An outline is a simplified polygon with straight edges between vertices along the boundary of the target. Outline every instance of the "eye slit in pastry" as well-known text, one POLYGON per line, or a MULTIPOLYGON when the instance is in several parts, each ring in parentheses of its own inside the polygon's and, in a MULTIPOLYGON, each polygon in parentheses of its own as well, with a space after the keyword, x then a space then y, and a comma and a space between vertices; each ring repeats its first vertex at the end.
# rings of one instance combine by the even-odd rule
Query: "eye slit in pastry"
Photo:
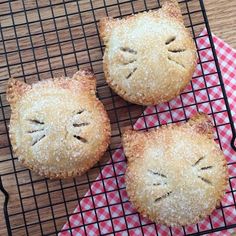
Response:
POLYGON ((206 157, 203 156, 199 158, 192 166, 196 166, 206 157))
POLYGON ((167 45, 171 44, 172 43, 176 40, 176 36, 171 36, 173 37, 168 38, 165 43, 167 45))
POLYGON ((74 123, 73 126, 76 127, 80 127, 87 126, 91 123, 85 122, 83 123, 74 123))
POLYGON ((137 67, 136 67, 126 76, 126 80, 127 79, 131 78, 133 74, 134 74, 137 69, 137 67))
POLYGON ((42 122, 36 119, 29 119, 30 122, 34 124, 38 124, 43 125, 45 123, 43 122, 42 122))
POLYGON ((44 134, 42 135, 33 142, 32 145, 33 146, 37 144, 39 142, 44 138, 47 136, 44 134))
POLYGON ((78 140, 83 143, 87 143, 87 140, 84 138, 80 136, 76 135, 72 136, 78 140))
POLYGON ((204 182, 210 185, 212 185, 212 182, 209 180, 200 176, 197 177, 199 178, 204 182))
POLYGON ((171 190, 170 192, 168 192, 162 196, 158 198, 156 198, 154 202, 156 203, 159 202, 159 201, 164 199, 168 197, 172 192, 171 190))
POLYGON ((121 47, 120 49, 121 51, 133 54, 137 55, 135 54, 137 54, 137 50, 136 52, 135 50, 128 47, 121 47))
POLYGON ((184 65, 171 57, 172 56, 168 56, 168 60, 173 63, 177 65, 178 66, 183 67, 181 68, 186 69, 184 65))

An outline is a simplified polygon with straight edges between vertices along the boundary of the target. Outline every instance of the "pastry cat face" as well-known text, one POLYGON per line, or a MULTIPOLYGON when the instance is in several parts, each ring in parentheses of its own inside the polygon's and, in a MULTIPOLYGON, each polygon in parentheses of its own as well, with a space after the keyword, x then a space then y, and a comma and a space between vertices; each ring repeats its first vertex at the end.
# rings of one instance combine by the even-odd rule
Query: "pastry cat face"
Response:
POLYGON ((128 195, 136 208, 155 221, 164 223, 168 225, 184 225, 194 223, 211 212, 215 208, 223 194, 226 185, 227 173, 225 160, 223 154, 214 142, 209 136, 211 127, 208 120, 204 120, 201 116, 192 120, 185 125, 164 127, 148 133, 134 131, 126 133, 123 138, 124 150, 128 160, 128 165, 126 173, 126 182, 128 195))
POLYGON ((100 33, 105 43, 106 47, 103 60, 105 76, 109 84, 120 96, 133 103, 149 105, 150 104, 155 104, 167 101, 176 96, 186 85, 190 80, 194 71, 196 62, 196 50, 192 39, 189 33, 184 26, 180 10, 176 1, 166 1, 160 10, 141 13, 120 20, 107 18, 101 21, 100 33))
POLYGON ((22 82, 15 80, 10 80, 7 92, 7 98, 11 106, 12 111, 9 131, 13 148, 22 163, 41 174, 51 177, 51 178, 72 176, 83 173, 96 163, 105 151, 108 145, 110 137, 110 124, 109 119, 102 104, 95 96, 95 78, 91 72, 83 70, 78 72, 71 78, 60 78, 50 79, 38 82, 32 85, 28 85, 22 82))

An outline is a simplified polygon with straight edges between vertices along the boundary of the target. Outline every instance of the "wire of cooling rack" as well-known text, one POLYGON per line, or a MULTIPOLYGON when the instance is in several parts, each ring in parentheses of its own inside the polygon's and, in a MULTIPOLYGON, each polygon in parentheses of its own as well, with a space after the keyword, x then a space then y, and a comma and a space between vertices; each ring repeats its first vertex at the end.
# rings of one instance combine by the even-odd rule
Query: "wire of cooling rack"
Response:
MULTIPOLYGON (((159 8, 162 4, 157 0, 83 0, 79 1, 69 0, 32 0, 22 1, 1 1, 0 6, 0 20, 1 24, 0 35, 0 57, 2 61, 0 67, 1 83, 5 86, 9 77, 13 76, 28 83, 61 75, 71 75, 80 68, 89 67, 93 69, 97 78, 97 94, 107 109, 111 122, 113 132, 111 144, 104 158, 95 166, 83 176, 70 180, 58 180, 52 181, 38 176, 21 166, 12 152, 7 127, 10 117, 10 111, 5 95, 5 90, 0 88, 0 103, 1 107, 0 128, 1 141, 0 146, 0 188, 5 197, 4 210, 8 235, 54 235, 63 232, 73 236, 73 230, 80 229, 83 235, 104 235, 112 233, 126 232, 126 235, 132 235, 133 230, 139 229, 139 235, 146 233, 146 227, 153 230, 154 234, 161 235, 154 223, 150 222, 143 223, 143 219, 138 215, 137 225, 131 226, 127 218, 137 216, 136 212, 127 212, 127 206, 129 202, 123 195, 125 187, 119 185, 125 173, 117 173, 117 166, 125 166, 125 159, 117 159, 112 156, 120 149, 120 138, 123 128, 129 125, 134 127, 137 119, 142 118, 147 129, 166 123, 172 123, 186 121, 191 110, 199 111, 203 105, 210 103, 209 111, 216 129, 216 140, 222 148, 218 129, 223 126, 229 127, 232 131, 232 141, 231 146, 235 151, 234 140, 236 135, 230 110, 205 10, 203 0, 183 0, 179 1, 186 25, 190 30, 195 41, 205 37, 209 37, 210 47, 198 48, 200 75, 193 77, 193 81, 203 78, 203 88, 195 88, 192 81, 191 89, 184 92, 179 96, 181 107, 174 107, 169 102, 164 110, 161 106, 155 106, 155 112, 147 115, 144 107, 129 104, 112 92, 105 82, 102 67, 102 56, 104 48, 98 34, 98 20, 105 16, 121 17, 142 11, 159 8), (107 211, 107 218, 102 220, 99 211, 105 207, 97 205, 97 199, 102 194, 94 192, 92 187, 98 184, 104 189, 103 195, 107 211), (209 50, 214 54, 212 60, 201 61, 200 51, 209 50), (215 62, 215 71, 205 74, 204 65, 210 62, 215 62), (210 97, 209 90, 217 87, 223 93, 215 98, 210 97), (225 108, 218 112, 214 111, 213 104, 223 100, 225 108), (148 120, 149 115, 157 115, 158 123, 150 127, 148 120), (79 214, 82 223, 78 226, 71 223, 70 218, 79 214), (228 122, 219 123, 216 116, 227 112, 228 122), (206 101, 199 101, 196 95, 201 92, 206 92, 206 101), (187 105, 183 96, 192 95, 193 103, 187 105), (110 203, 110 197, 113 193, 119 199, 119 203, 110 203), (210 76, 215 76, 215 84, 209 85, 206 79, 210 76), (117 229, 117 221, 123 216, 123 229, 117 229), (183 111, 182 118, 175 120, 175 113, 179 110, 183 111), (120 216, 114 216, 113 208, 120 206, 120 216), (108 181, 117 186, 116 190, 107 188, 108 181), (109 232, 104 232, 104 223, 109 220, 109 232), (88 209, 81 203, 90 200, 90 208, 88 209), (113 174, 108 176, 103 172, 107 167, 113 174), (68 221, 68 227, 62 230, 63 225, 68 221), (205 34, 200 34, 205 26, 207 30, 205 34), (74 212, 75 207, 79 208, 78 212, 74 212)), ((232 176, 229 180, 230 189, 226 194, 232 194, 233 204, 219 206, 219 210, 222 217, 222 225, 216 225, 209 215, 209 228, 203 229, 197 224, 193 233, 183 226, 182 235, 199 235, 236 227, 236 224, 228 223, 225 214, 225 209, 236 207, 233 184, 236 176, 232 176)), ((169 228, 169 235, 174 235, 174 230, 169 228)), ((227 165, 236 164, 232 162, 227 165)))

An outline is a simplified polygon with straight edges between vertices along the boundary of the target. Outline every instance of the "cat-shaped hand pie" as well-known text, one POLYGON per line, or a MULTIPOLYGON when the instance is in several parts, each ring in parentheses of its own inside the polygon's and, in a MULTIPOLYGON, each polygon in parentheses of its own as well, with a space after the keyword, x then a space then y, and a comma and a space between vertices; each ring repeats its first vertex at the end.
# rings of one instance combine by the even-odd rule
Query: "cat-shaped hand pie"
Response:
POLYGON ((9 80, 7 92, 7 98, 11 106, 12 111, 9 131, 12 145, 15 152, 21 162, 27 167, 44 176, 51 178, 63 178, 72 176, 81 175, 94 165, 100 158, 108 147, 111 129, 109 120, 106 112, 101 102, 97 99, 95 94, 96 88, 96 80, 93 74, 87 70, 80 70, 71 78, 57 78, 40 81, 34 84, 30 85, 14 79, 9 80))
POLYGON ((219 203, 223 196, 226 188, 228 175, 226 161, 222 152, 212 138, 213 127, 206 114, 198 114, 185 124, 163 126, 150 132, 128 131, 125 132, 122 139, 125 153, 128 161, 128 165, 126 173, 126 182, 127 192, 132 203, 141 214, 156 222, 165 224, 169 226, 182 226, 195 223, 210 214, 219 203))
POLYGON ((196 65, 196 48, 189 32, 185 27, 179 6, 176 0, 166 0, 160 10, 140 13, 121 19, 103 18, 100 23, 100 34, 106 46, 103 59, 103 65, 106 80, 111 88, 119 95, 129 102, 137 104, 146 105, 157 104, 168 101, 180 94, 191 79, 196 65))

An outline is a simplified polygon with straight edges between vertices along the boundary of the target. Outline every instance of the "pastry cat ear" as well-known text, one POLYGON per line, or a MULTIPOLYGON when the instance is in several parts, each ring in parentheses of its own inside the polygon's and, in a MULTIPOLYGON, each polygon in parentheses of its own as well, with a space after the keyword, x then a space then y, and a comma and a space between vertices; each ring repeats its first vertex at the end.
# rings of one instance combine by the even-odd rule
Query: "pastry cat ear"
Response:
POLYGON ((199 133, 205 134, 212 138, 213 134, 213 125, 208 115, 204 113, 198 113, 191 117, 190 120, 186 123, 192 127, 193 128, 199 133))
POLYGON ((31 89, 31 86, 21 81, 15 80, 17 79, 10 78, 8 82, 6 93, 6 98, 10 105, 14 105, 21 97, 25 92, 31 89))
POLYGON ((130 130, 126 130, 122 136, 122 143, 124 150, 126 156, 128 161, 130 162, 139 157, 140 156, 143 149, 144 141, 145 132, 139 131, 130 130))
POLYGON ((95 94, 96 90, 96 79, 93 73, 90 69, 82 69, 78 71, 73 75, 72 79, 77 80, 83 83, 85 87, 85 89, 87 89, 91 91, 91 92, 95 94))
POLYGON ((166 15, 170 17, 174 18, 182 22, 183 22, 183 20, 180 7, 177 1, 178 0, 165 0, 165 1, 162 6, 162 12, 166 15))
POLYGON ((104 42, 106 45, 106 43, 109 39, 111 31, 111 30, 113 27, 114 22, 116 22, 120 20, 118 19, 114 19, 110 17, 104 17, 106 18, 102 18, 99 23, 99 32, 100 36, 104 42))

